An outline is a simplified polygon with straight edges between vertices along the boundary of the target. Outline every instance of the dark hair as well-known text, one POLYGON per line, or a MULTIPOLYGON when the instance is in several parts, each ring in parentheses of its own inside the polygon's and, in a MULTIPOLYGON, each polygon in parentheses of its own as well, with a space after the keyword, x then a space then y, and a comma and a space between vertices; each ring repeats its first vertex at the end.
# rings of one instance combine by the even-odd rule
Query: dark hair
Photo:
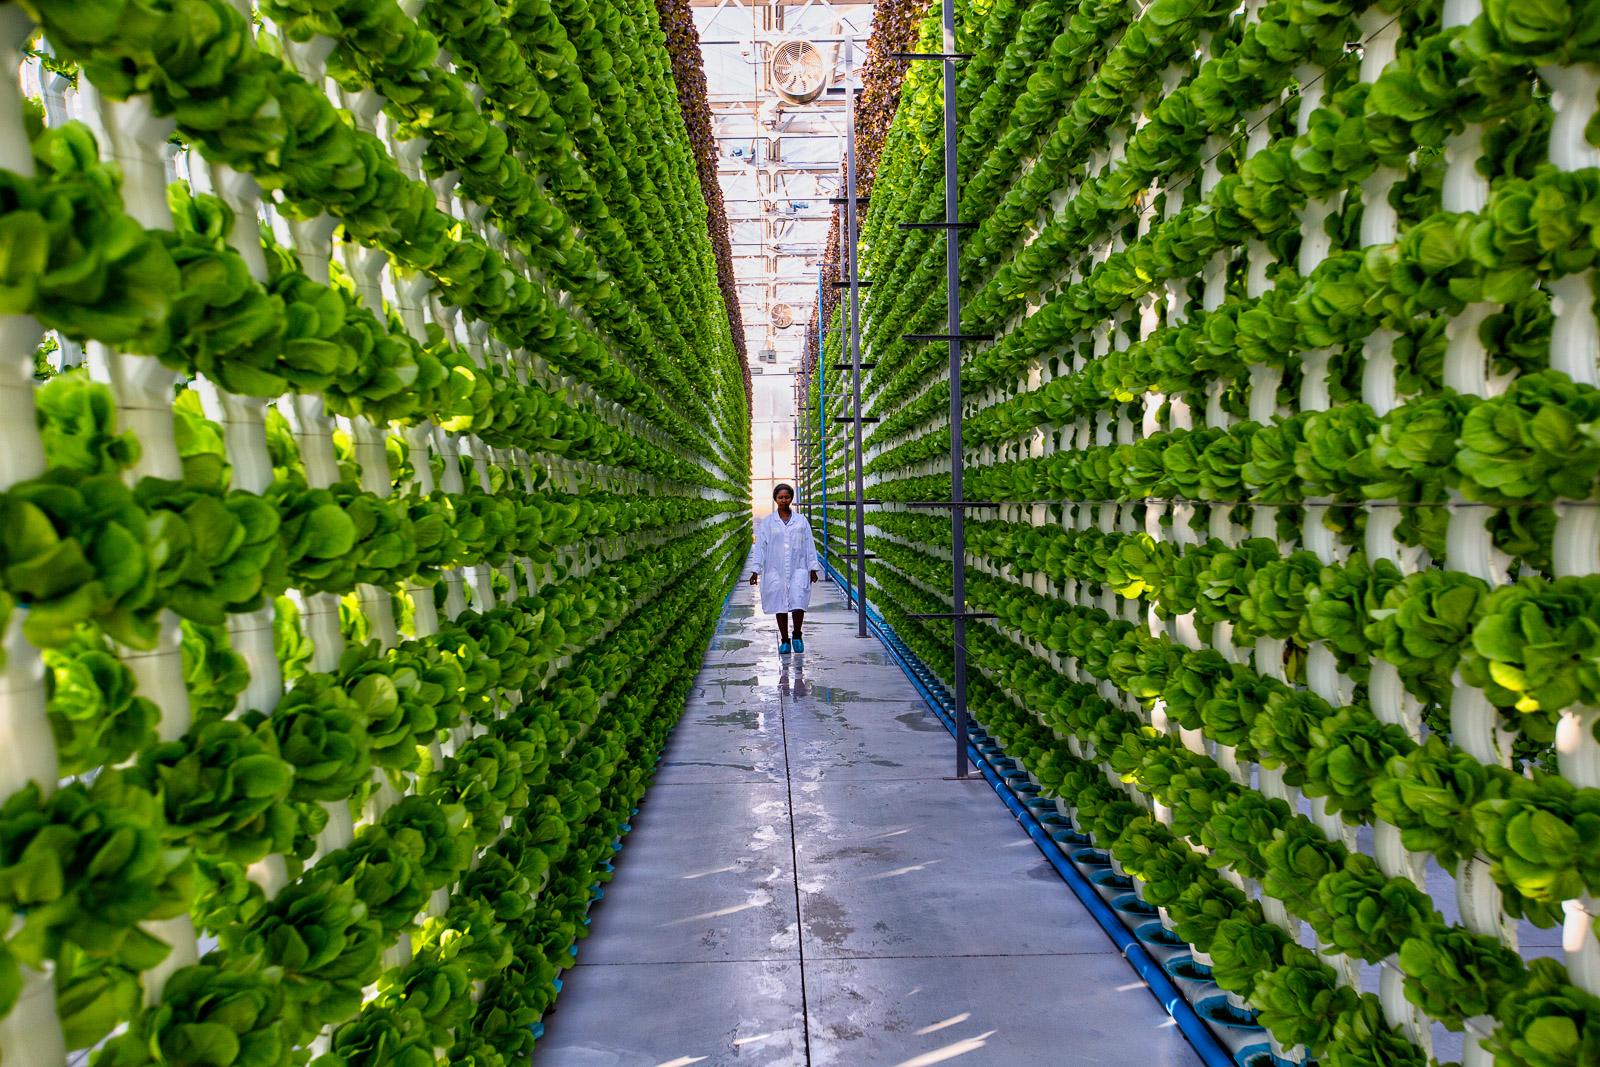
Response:
POLYGON ((795 495, 795 489, 786 483, 778 483, 773 490, 773 499, 776 500, 779 491, 787 489, 791 494, 792 499, 795 495))

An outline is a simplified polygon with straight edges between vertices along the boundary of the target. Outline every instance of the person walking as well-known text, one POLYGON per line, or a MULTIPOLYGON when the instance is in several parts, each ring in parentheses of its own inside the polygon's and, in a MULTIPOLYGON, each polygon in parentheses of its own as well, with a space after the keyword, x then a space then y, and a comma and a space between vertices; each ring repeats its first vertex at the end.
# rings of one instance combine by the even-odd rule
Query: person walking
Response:
POLYGON ((794 491, 788 484, 778 484, 773 491, 777 509, 764 519, 758 527, 751 559, 750 585, 760 584, 762 611, 775 615, 780 638, 779 655, 804 652, 802 628, 805 609, 809 606, 811 587, 818 579, 819 564, 812 531, 807 518, 792 510, 794 491), (789 624, 791 614, 794 618, 792 643, 789 624), (764 573, 769 577, 765 584, 759 581, 764 573))

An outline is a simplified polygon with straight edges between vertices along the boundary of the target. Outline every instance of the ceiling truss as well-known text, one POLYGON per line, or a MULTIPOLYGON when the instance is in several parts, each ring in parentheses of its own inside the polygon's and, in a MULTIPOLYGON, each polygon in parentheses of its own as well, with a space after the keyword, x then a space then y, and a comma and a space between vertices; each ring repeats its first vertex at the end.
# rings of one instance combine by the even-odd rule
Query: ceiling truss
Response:
POLYGON ((749 346, 757 350, 776 348, 780 363, 796 358, 814 308, 828 231, 836 209, 827 200, 842 195, 841 161, 845 152, 846 81, 845 42, 851 40, 856 65, 864 60, 873 9, 871 3, 831 3, 827 0, 691 0, 702 42, 715 137, 719 148, 718 171, 728 212, 736 283, 749 346), (795 37, 808 40, 833 59, 829 88, 811 103, 795 105, 779 97, 770 80, 767 62, 772 48, 795 37), (773 327, 770 309, 781 302, 790 305, 794 325, 784 330, 773 327))

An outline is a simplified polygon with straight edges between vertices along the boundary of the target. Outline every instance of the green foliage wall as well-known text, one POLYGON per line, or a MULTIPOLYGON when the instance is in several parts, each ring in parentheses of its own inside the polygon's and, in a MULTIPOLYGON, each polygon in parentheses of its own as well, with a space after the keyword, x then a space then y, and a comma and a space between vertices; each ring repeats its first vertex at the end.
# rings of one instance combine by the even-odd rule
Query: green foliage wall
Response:
MULTIPOLYGON (((1224 991, 1257 1016, 1279 1054, 1348 1067, 1448 1060, 1530 1066, 1589 1062, 1600 1039, 1600 956, 1591 919, 1600 879, 1596 661, 1600 359, 1594 279, 1600 182, 1596 13, 1580 4, 1259 2, 1000 0, 959 8, 961 193, 963 332, 997 337, 967 348, 963 368, 965 496, 994 505, 967 513, 966 606, 1000 616, 968 628, 974 714, 1081 828, 1109 849, 1224 991), (1565 949, 1518 951, 1518 934, 1555 927, 1565 949)), ((944 218, 939 68, 927 63, 909 76, 863 229, 865 395, 878 422, 866 440, 867 496, 892 502, 869 515, 875 602, 904 638, 948 678, 951 627, 906 615, 950 610, 949 519, 894 502, 950 499, 947 348, 902 341, 901 334, 944 332, 944 235, 894 225, 944 218)), ((838 487, 849 423, 829 422, 829 482, 838 487)), ((931 20, 921 50, 943 50, 931 20)))
POLYGON ((629 0, 35 1, 0 3, 0 47, 35 99, 0 93, 0 626, 0 1062, 63 1065, 69 1051, 93 1049, 90 1063, 354 1067, 524 1061, 684 698, 748 543, 748 399, 718 280, 706 208, 654 4, 629 0))

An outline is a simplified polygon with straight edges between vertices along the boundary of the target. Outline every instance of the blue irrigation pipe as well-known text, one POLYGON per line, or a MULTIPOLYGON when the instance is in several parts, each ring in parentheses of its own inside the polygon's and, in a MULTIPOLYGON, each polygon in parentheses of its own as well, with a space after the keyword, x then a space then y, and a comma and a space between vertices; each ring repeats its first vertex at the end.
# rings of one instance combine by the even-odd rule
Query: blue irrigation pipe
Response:
MULTIPOLYGON (((969 740, 967 746, 969 758, 1047 859, 1142 979, 1208 1067, 1236 1067, 1236 1060, 1189 1003, 1163 969, 1065 855, 1034 815, 1022 804, 985 757, 969 740)), ((953 737, 956 729, 945 709, 913 669, 906 653, 898 647, 879 614, 868 605, 869 623, 894 660, 953 737)), ((830 562, 824 565, 834 572, 830 562)))

